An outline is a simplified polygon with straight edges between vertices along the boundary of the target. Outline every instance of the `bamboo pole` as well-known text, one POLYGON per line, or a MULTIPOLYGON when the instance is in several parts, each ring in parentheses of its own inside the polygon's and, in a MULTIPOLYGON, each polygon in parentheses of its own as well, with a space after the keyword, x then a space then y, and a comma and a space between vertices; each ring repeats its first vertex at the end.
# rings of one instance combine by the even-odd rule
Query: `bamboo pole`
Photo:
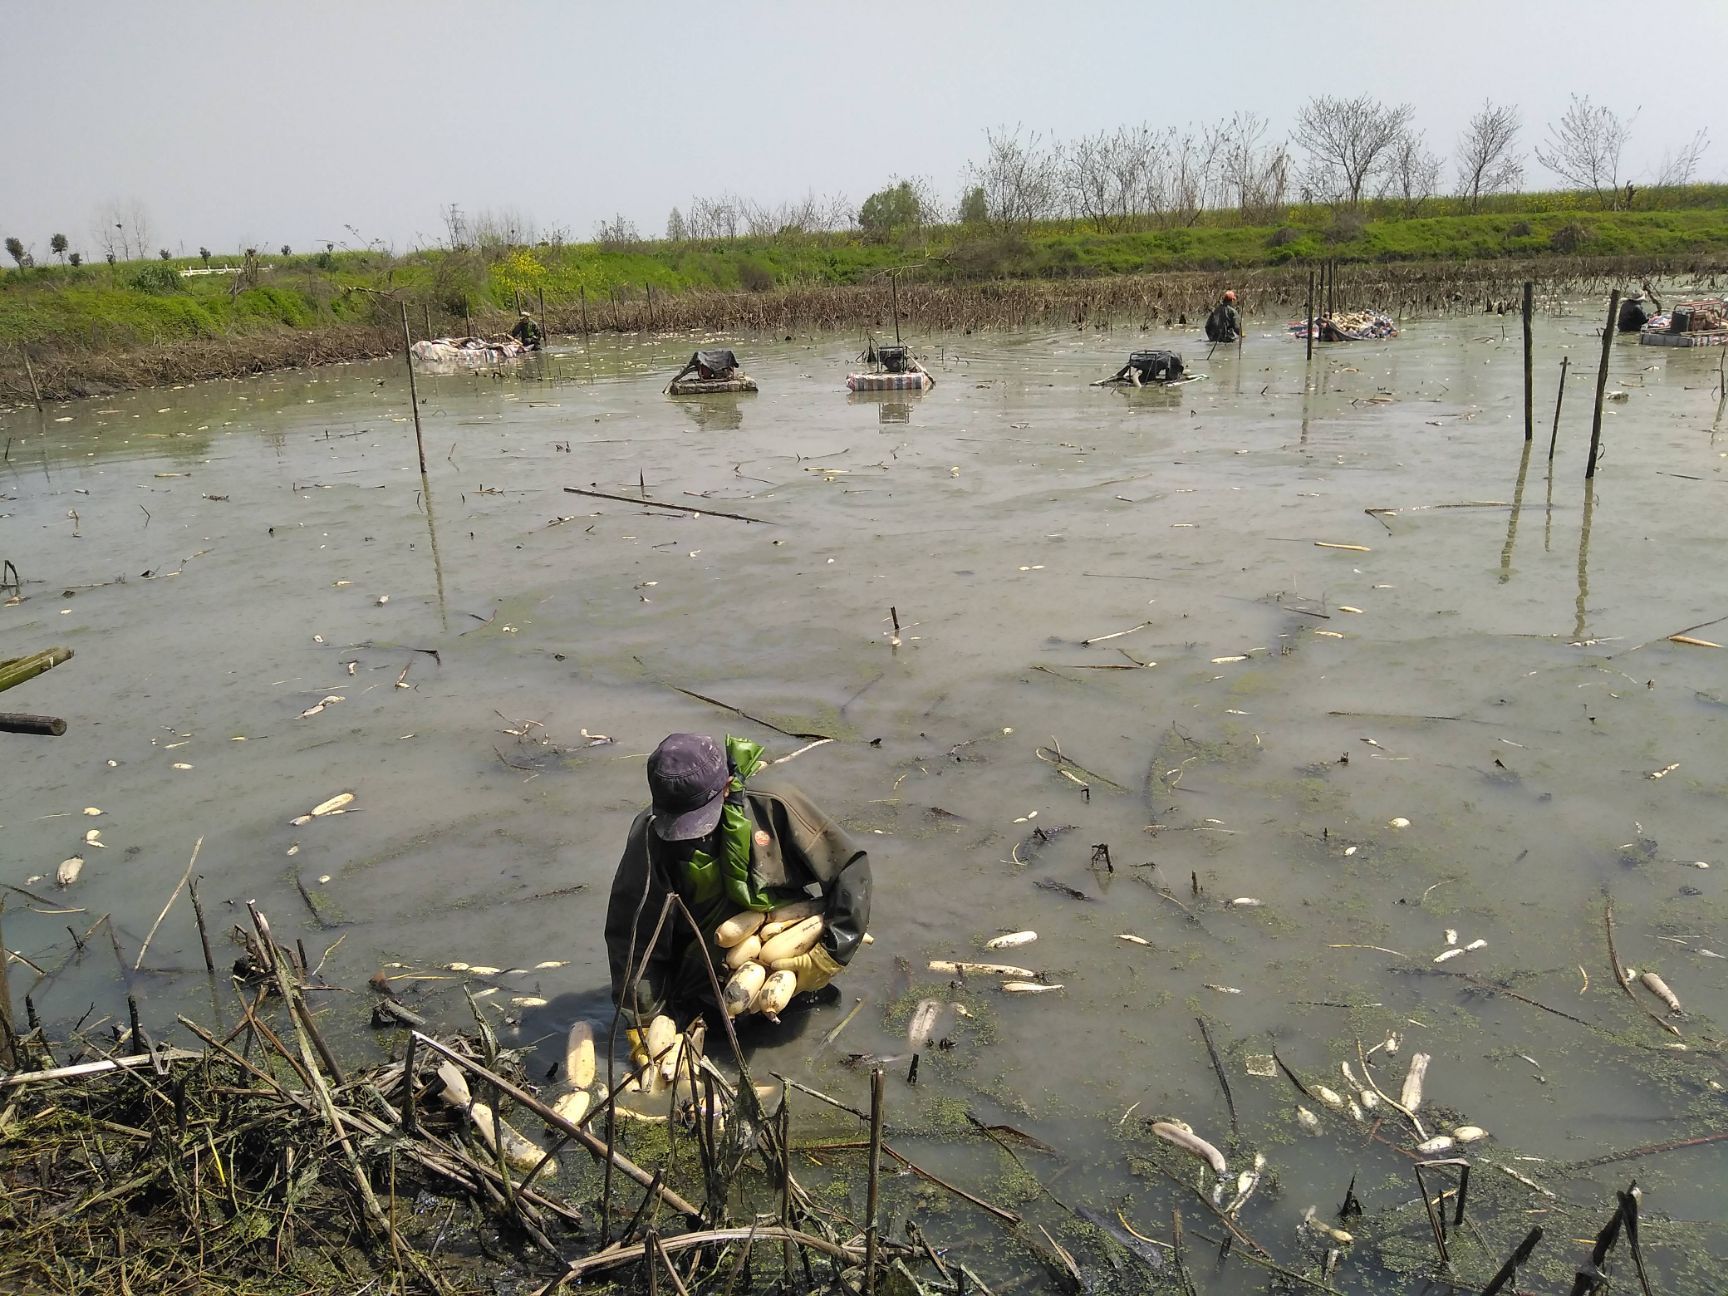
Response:
POLYGON ((879 1065, 871 1075, 871 1105, 867 1203, 866 1249, 864 1283, 865 1296, 874 1296, 879 1242, 878 1206, 879 1202, 879 1184, 884 1116, 885 1072, 879 1065))
POLYGON ((430 340, 433 336, 432 320, 429 302, 423 302, 425 323, 425 337, 430 340))
POLYGON ((1308 279, 1307 310, 1307 324, 1306 359, 1311 362, 1313 353, 1314 316, 1315 294, 1315 271, 1310 267, 1308 279))
POLYGON ((1526 280, 1523 284, 1522 309, 1524 393, 1524 434, 1526 442, 1533 440, 1533 362, 1532 343, 1533 281, 1526 280))
POLYGON ((546 318, 544 289, 542 285, 537 285, 537 294, 539 321, 542 332, 542 343, 549 331, 546 318))
POLYGON ((401 306, 402 323, 405 342, 405 361, 407 365, 410 391, 410 395, 420 472, 424 476, 427 471, 421 422, 418 406, 417 387, 414 370, 412 351, 412 341, 409 330, 406 306, 405 301, 401 306))
POLYGON ((32 390, 35 405, 39 412, 43 409, 43 401, 38 383, 27 350, 21 346, 20 353, 23 359, 32 390))
POLYGON ((72 658, 75 654, 71 648, 55 647, 29 656, 0 662, 0 693, 23 683, 72 658))
POLYGON ((1565 390, 1565 383, 1569 361, 1569 356, 1563 356, 1559 385, 1556 398, 1553 426, 1548 454, 1548 459, 1551 464, 1554 457, 1561 412, 1565 390))
POLYGON ((1601 353, 1593 413, 1591 438, 1585 478, 1588 482, 1594 477, 1598 460, 1601 431, 1602 409, 1606 386, 1610 353, 1615 330, 1616 318, 1620 296, 1618 288, 1611 292, 1606 322, 1603 330, 1601 353))
MULTIPOLYGON (((8 966, 10 957, 4 942, 3 930, 0 930, 0 1061, 10 1070, 18 1065, 14 1043, 13 1011, 9 985, 8 966)), ((0 896, 0 917, 4 912, 4 898, 0 896)))
POLYGON ((582 330, 585 338, 589 335, 590 331, 587 301, 585 285, 579 285, 579 291, 581 307, 582 330))
POLYGON ((189 882, 189 896, 193 908, 204 959, 208 972, 214 973, 214 965, 203 908, 198 893, 198 878, 194 877, 189 882))

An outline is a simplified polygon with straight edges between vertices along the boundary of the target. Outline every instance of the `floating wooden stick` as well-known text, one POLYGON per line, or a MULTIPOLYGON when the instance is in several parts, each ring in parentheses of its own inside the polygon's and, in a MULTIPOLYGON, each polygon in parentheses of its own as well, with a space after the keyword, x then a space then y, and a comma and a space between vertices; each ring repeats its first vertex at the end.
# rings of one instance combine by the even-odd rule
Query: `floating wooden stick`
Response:
POLYGON ((715 509, 691 506, 614 494, 588 489, 565 487, 564 492, 585 496, 682 512, 698 516, 711 516, 767 525, 778 525, 770 520, 715 509))
POLYGON ((62 736, 66 732, 67 722, 62 718, 51 716, 24 713, 0 712, 0 732, 6 732, 47 736, 62 736))
POLYGON ((1614 937, 1612 898, 1605 898, 1604 920, 1607 946, 1615 978, 1625 993, 1643 1012, 1664 1029, 1678 1038, 1683 1036, 1681 1031, 1641 1000, 1634 991, 1617 954, 1614 937))
POLYGON ((1152 625, 1152 621, 1144 621, 1124 630, 1085 639, 1081 641, 1081 646, 1087 646, 1127 636, 1152 625))
MULTIPOLYGON (((188 883, 202 846, 203 837, 201 835, 195 843, 193 852, 186 868, 142 943, 134 967, 135 971, 140 969, 150 943, 180 892, 188 883)), ((206 940, 206 961, 209 966, 208 949, 206 940)), ((202 926, 200 922, 200 932, 202 937, 202 926)))

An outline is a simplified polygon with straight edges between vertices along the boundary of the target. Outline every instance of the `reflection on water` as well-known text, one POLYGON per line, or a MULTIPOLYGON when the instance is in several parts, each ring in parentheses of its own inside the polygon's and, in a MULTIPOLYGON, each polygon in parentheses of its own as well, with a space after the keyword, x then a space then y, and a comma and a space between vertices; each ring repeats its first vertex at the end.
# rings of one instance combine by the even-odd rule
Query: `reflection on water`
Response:
POLYGON ((911 425, 914 406, 923 396, 923 392, 905 391, 879 392, 862 392, 848 391, 847 402, 851 405, 873 406, 877 411, 877 417, 879 425, 911 425))
POLYGON ((441 630, 448 631, 448 613, 446 599, 443 566, 439 551, 432 487, 427 472, 420 473, 421 497, 426 520, 428 541, 433 564, 435 578, 436 598, 441 630))
POLYGON ((704 432, 725 432, 738 431, 743 425, 745 403, 753 398, 749 393, 669 397, 697 429, 704 432))
MULTIPOLYGON (((399 361, 151 391, 0 417, 0 556, 17 564, 24 596, 0 608, 0 658, 63 642, 78 656, 5 700, 70 720, 62 739, 4 738, 0 880, 39 895, 97 807, 105 838, 60 906, 14 897, 6 943, 56 973, 32 993, 51 1029, 125 1008, 109 962, 78 956, 70 936, 109 912, 130 949, 155 918, 199 837, 206 909, 254 898, 337 984, 355 988, 387 961, 442 979, 402 983, 434 1024, 462 1029, 468 1010, 448 962, 503 969, 486 1004, 509 1044, 530 1048, 564 1021, 516 1017, 511 997, 593 1006, 604 988, 603 901, 654 743, 672 729, 743 732, 785 756, 810 732, 838 738, 782 768, 871 848, 877 935, 796 1044, 765 1031, 758 1058, 854 1105, 869 1100, 845 1053, 901 1053, 908 996, 961 1001, 973 1015, 890 1101, 897 1149, 987 1197, 1026 1188, 996 1146, 950 1129, 961 1106, 1061 1150, 1064 1199, 1153 1227, 1184 1202, 1155 1167, 1192 1174, 1148 1139, 1142 1116, 1179 1116, 1226 1150, 1233 1171, 1264 1152, 1277 1185, 1246 1206, 1240 1224, 1285 1264, 1308 1266, 1302 1209, 1333 1200, 1354 1171, 1369 1214, 1337 1290, 1400 1293, 1432 1249, 1411 1200, 1405 1127, 1323 1116, 1322 1135, 1302 1137, 1289 1082, 1248 1068, 1272 1049, 1309 1084, 1341 1085, 1340 1064, 1396 1031, 1402 1051, 1370 1057, 1377 1083, 1395 1094, 1412 1051, 1428 1053, 1432 1124, 1479 1123, 1495 1135, 1485 1157, 1543 1181, 1557 1203, 1504 1181, 1473 1193, 1459 1266, 1476 1289, 1538 1209, 1568 1238, 1636 1172, 1665 1291, 1704 1291, 1674 1257, 1727 1249, 1724 1162, 1700 1147, 1591 1169, 1574 1162, 1720 1128, 1719 1058, 1728 951, 1728 823, 1721 814, 1722 654, 1658 637, 1718 614, 1724 459, 1712 443, 1714 358, 1614 348, 1613 455, 1590 490, 1545 507, 1545 545, 1514 552, 1530 457, 1514 462, 1520 346, 1465 318, 1408 323, 1401 339, 1319 349, 1258 331, 1205 382, 1111 398, 1086 385, 1140 345, 1205 353, 1193 334, 1050 331, 931 339, 939 385, 918 399, 914 436, 878 437, 890 403, 834 398, 856 344, 839 336, 748 343, 759 396, 673 401, 659 391, 696 340, 643 334, 554 349, 536 377, 453 375, 425 381, 428 475, 419 477, 399 361), (1683 1053, 1628 1002, 1603 963, 1602 891, 1612 891, 1624 961, 1658 969, 1688 1004, 1683 1053), (1031 997, 926 970, 931 959, 969 958, 1001 929, 1037 930, 1014 958, 1065 988, 1031 997), (1235 1139, 1194 1017, 1206 1017, 1234 1091, 1241 1133, 1235 1139), (860 996, 867 1004, 833 1049, 813 1045, 860 996), (290 822, 345 789, 352 814, 290 822), (639 493, 704 514, 565 493, 639 493)), ((172 1039, 174 1013, 211 1011, 195 930, 176 908, 133 985, 148 1028, 172 1039)), ((1034 1189, 1010 1201, 1103 1269, 1100 1247, 1034 1189)), ((1539 356, 1594 346, 1595 306, 1538 326, 1539 356)), ((1581 477, 1590 410, 1567 414, 1554 473, 1581 477)), ((1545 1289, 1564 1289, 1574 1250, 1538 1252, 1545 1289)), ((1233 1262, 1195 1277, 1208 1293, 1242 1289, 1233 1262)))
POLYGON ((1594 482, 1587 479, 1584 483, 1577 556, 1574 640, 1582 640, 1586 637, 1589 593, 1589 544, 1596 497, 1594 482))
POLYGON ((1502 549, 1499 580, 1503 585, 1511 579, 1513 551, 1518 523, 1522 511, 1523 497, 1533 444, 1532 440, 1525 440, 1508 520, 1506 539, 1502 549))

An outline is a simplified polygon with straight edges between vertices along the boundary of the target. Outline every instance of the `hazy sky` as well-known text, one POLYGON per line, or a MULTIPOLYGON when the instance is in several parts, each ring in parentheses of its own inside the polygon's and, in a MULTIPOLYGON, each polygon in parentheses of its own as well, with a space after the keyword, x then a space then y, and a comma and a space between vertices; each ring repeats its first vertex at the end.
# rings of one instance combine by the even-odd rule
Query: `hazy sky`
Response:
MULTIPOLYGON (((731 190, 771 205, 812 191, 860 200, 893 174, 927 176, 952 200, 967 161, 981 156, 986 126, 1020 123, 1061 139, 1125 123, 1179 124, 1252 110, 1285 135, 1301 100, 1317 92, 1411 102, 1431 148, 1448 157, 1466 118, 1486 95, 1521 105, 1527 151, 1577 90, 1637 119, 1622 175, 1642 180, 1711 113, 1728 55, 1728 5, 1716 0, 1671 9, 1584 0, 1395 0, 1391 3, 1039 4, 1002 0, 923 3, 487 3, 303 0, 299 3, 6 0, 0 11, 0 117, 7 125, 0 174, 0 235, 19 235, 44 261, 56 230, 93 257, 97 208, 111 199, 139 199, 149 213, 153 247, 270 247, 382 239, 398 250, 442 237, 441 208, 454 201, 470 212, 511 208, 581 240, 616 211, 658 236, 673 205, 731 190)), ((1728 138, 1706 153, 1700 179, 1728 175, 1728 138)), ((1527 185, 1553 183, 1532 161, 1527 185)))

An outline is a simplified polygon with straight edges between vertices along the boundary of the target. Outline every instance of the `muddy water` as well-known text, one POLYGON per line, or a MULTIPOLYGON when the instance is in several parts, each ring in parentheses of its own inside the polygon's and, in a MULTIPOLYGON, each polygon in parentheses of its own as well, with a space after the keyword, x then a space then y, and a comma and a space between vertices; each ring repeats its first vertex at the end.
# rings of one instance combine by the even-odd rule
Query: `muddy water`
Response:
MULTIPOLYGON (((1645 1190, 1645 1245, 1667 1291, 1713 1290, 1710 1257, 1728 1251, 1728 1162, 1715 1144, 1580 1171, 1567 1163, 1725 1128, 1719 1054, 1728 948, 1724 750, 1728 654, 1664 637, 1728 613, 1722 554, 1728 439, 1716 435, 1715 355, 1614 345, 1600 474, 1583 482, 1597 346, 1594 304, 1538 324, 1537 450, 1524 462, 1518 327, 1493 316, 1410 322, 1399 340, 1303 350, 1267 323, 1238 350, 1170 336, 1070 332, 919 339, 940 382, 925 396, 847 397, 851 337, 739 340, 760 395, 677 401, 659 390, 692 339, 635 337, 565 347, 511 375, 423 378, 428 476, 422 488, 399 365, 364 365, 117 397, 0 419, 0 555, 17 564, 27 597, 0 609, 0 657, 66 643, 77 657, 4 701, 69 719, 63 739, 5 737, 0 832, 7 892, 6 944, 54 973, 33 996, 54 1028, 124 1016, 122 981, 101 937, 77 960, 69 933, 111 913, 128 967, 194 849, 217 939, 252 898, 347 987, 385 963, 483 965, 507 1042, 531 1043, 604 1008, 606 888, 656 740, 674 728, 748 734, 779 755, 832 735, 783 770, 870 844, 877 941, 842 979, 846 998, 758 1045, 757 1062, 857 1104, 868 1084, 847 1053, 904 1054, 904 1016, 920 994, 960 1000, 970 1012, 909 1088, 891 1063, 890 1119, 900 1151, 1049 1227, 1099 1279, 1129 1291, 1142 1280, 962 1117, 1012 1124, 1057 1150, 1019 1155, 1065 1204, 1114 1211, 1161 1239, 1180 1205, 1199 1288, 1235 1292, 1261 1276, 1206 1254, 1217 1224, 1188 1190, 1197 1166, 1148 1136, 1143 1117, 1180 1116, 1243 1165, 1264 1151, 1270 1174, 1240 1224, 1288 1267, 1318 1262, 1303 1209, 1331 1218, 1352 1175, 1366 1210, 1338 1289, 1400 1292, 1434 1257, 1397 1117, 1376 1130, 1322 1110, 1319 1136, 1301 1134, 1291 1082, 1249 1074, 1250 1058, 1276 1052, 1305 1082, 1347 1090, 1338 1064, 1395 1033, 1372 1073, 1394 1098, 1412 1052, 1428 1052, 1427 1132, 1469 1121, 1493 1132, 1482 1158, 1542 1182, 1557 1201, 1479 1166, 1454 1261, 1478 1287, 1533 1222, 1550 1221, 1535 1271, 1564 1283, 1633 1174, 1645 1190), (1688 1006, 1676 1041, 1615 985, 1603 935, 1608 894, 1622 963, 1659 970, 1688 1006), (1178 344, 1205 380, 1161 392, 1091 389, 1134 346, 1178 344), (925 971, 930 958, 998 957, 1045 973, 1062 991, 1023 998, 925 971), (565 493, 565 486, 634 494, 763 520, 687 515, 565 493), (1553 474, 1545 456, 1560 356, 1573 357, 1553 474), (1195 1018, 1208 1021, 1238 1108, 1236 1138, 1195 1018), (1036 929, 1036 943, 988 957, 981 942, 1004 929, 1036 929), (288 823, 341 790, 357 793, 350 814, 288 823), (867 1005, 831 1049, 817 1043, 859 995, 867 1005), (57 892, 55 865, 83 854, 79 883, 57 892), (1550 1012, 1453 975, 1514 989, 1550 1012)), ((151 1027, 217 1011, 183 899, 128 977, 151 1027)), ((1036 1262, 986 1218, 908 1179, 889 1198, 1000 1277, 1036 1262)), ((451 975, 409 990, 439 1025, 459 1028, 468 1010, 451 975)), ((853 1137, 836 1112, 797 1107, 810 1136, 853 1137)))

